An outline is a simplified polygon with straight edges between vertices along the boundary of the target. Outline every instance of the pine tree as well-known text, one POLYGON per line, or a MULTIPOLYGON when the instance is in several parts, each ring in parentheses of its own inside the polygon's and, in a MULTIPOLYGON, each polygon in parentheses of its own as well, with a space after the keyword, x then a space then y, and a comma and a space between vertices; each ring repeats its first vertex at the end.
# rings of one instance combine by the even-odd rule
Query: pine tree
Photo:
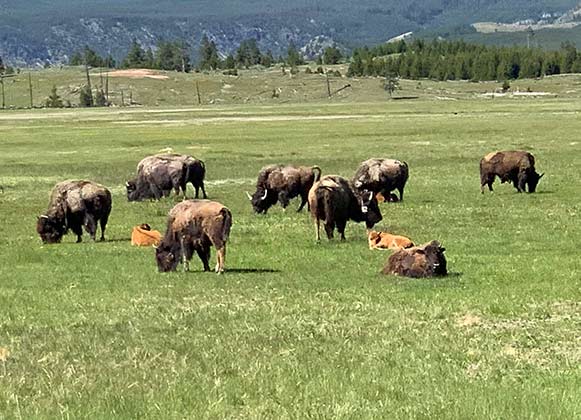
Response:
POLYGON ((45 102, 45 106, 49 108, 62 108, 64 105, 61 97, 58 95, 56 85, 53 85, 50 95, 48 97, 45 102))
POLYGON ((341 52, 338 48, 334 47, 327 47, 324 51, 322 59, 324 63, 328 65, 337 64, 340 62, 343 57, 341 52))
POLYGON ((394 92, 399 89, 399 82, 397 78, 394 74, 387 74, 384 79, 383 82, 383 87, 385 91, 387 91, 390 97, 391 98, 394 92))
POLYGON ((81 88, 80 93, 80 97, 79 106, 82 107, 92 107, 94 104, 93 96, 91 90, 88 85, 86 85, 81 88))
POLYGON ((274 58, 271 51, 269 51, 264 55, 262 55, 260 60, 260 64, 265 67, 270 67, 272 66, 274 62, 274 58))
POLYGON ((200 68, 204 70, 214 70, 218 68, 220 64, 217 47, 213 41, 210 41, 205 34, 201 41, 200 50, 200 68))
POLYGON ((146 62, 146 53, 137 41, 136 39, 133 39, 131 46, 126 57, 123 62, 123 68, 143 68, 146 62))
POLYGON ((286 62, 291 68, 299 65, 304 64, 304 61, 296 47, 293 41, 292 43, 292 40, 289 44, 287 51, 287 58, 286 62))

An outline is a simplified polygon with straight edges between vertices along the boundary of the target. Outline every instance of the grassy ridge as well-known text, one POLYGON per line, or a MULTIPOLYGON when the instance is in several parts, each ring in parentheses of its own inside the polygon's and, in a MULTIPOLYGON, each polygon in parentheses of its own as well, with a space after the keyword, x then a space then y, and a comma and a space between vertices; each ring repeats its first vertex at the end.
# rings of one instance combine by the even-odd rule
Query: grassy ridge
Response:
POLYGON ((128 109, 16 112, 0 113, 0 183, 6 191, 0 197, 0 342, 13 353, 0 367, 0 418, 52 418, 60 416, 100 418, 305 418, 420 418, 575 418, 581 416, 579 335, 581 286, 577 247, 581 237, 578 169, 581 163, 578 140, 580 104, 576 98, 517 101, 436 101, 425 99, 384 103, 223 106, 198 109, 128 109), (388 253, 368 251, 364 226, 348 224, 346 243, 316 243, 309 216, 275 208, 266 218, 253 215, 243 190, 250 190, 260 166, 277 161, 320 165, 325 172, 351 176, 359 162, 371 156, 392 156, 408 161, 411 173, 404 203, 383 206, 384 220, 379 226, 422 242, 437 238, 446 246, 451 276, 434 280, 405 280, 378 275, 388 253), (193 273, 157 274, 151 249, 133 249, 129 244, 130 227, 146 221, 162 231, 174 198, 155 203, 127 203, 122 187, 141 157, 167 147, 203 158, 207 164, 208 194, 233 210, 234 222, 224 276, 202 273, 196 260, 193 273), (46 209, 49 190, 58 180, 82 176, 108 185, 115 195, 107 242, 75 244, 72 235, 58 246, 41 246, 34 230, 35 217, 46 209), (478 161, 488 150, 526 148, 536 154, 539 172, 546 172, 536 195, 516 194, 510 186, 497 184, 495 194, 479 195, 478 161))

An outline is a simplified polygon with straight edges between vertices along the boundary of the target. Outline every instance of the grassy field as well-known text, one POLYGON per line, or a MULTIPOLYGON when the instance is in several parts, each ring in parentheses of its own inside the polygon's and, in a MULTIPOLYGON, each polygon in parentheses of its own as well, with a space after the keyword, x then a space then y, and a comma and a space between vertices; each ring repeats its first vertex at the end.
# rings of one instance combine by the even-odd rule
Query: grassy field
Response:
MULTIPOLYGON (((581 417, 581 284, 580 241, 581 102, 575 97, 516 100, 484 100, 469 94, 456 95, 456 100, 435 100, 427 94, 414 101, 364 102, 313 102, 307 104, 137 108, 48 111, 7 111, 0 113, 0 249, 0 347, 10 350, 9 357, 0 357, 0 419, 25 418, 289 418, 426 418, 572 419, 581 417), (446 246, 450 277, 412 281, 378 274, 389 253, 368 250, 364 225, 348 224, 346 242, 315 242, 313 226, 308 214, 275 208, 266 216, 254 215, 243 191, 251 191, 258 169, 269 163, 319 164, 325 172, 351 176, 360 161, 373 156, 395 157, 409 162, 410 175, 405 202, 382 205, 384 219, 379 228, 405 235, 420 243, 436 238, 446 246), (201 272, 201 264, 195 259, 192 273, 157 274, 153 249, 134 249, 129 242, 131 227, 144 221, 163 231, 167 212, 177 201, 172 198, 159 202, 127 203, 123 187, 141 157, 168 148, 200 157, 207 163, 207 194, 231 208, 234 220, 224 276, 201 272), (105 243, 75 243, 71 234, 60 245, 42 246, 34 229, 36 217, 46 209, 49 191, 56 182, 69 178, 90 178, 111 188, 114 205, 105 243), (496 184, 495 194, 479 194, 478 160, 490 150, 527 148, 536 155, 538 172, 545 172, 536 194, 517 194, 511 186, 496 184)), ((575 91, 575 79, 559 91, 575 91)), ((441 84, 441 89, 453 90, 461 84, 441 84)))

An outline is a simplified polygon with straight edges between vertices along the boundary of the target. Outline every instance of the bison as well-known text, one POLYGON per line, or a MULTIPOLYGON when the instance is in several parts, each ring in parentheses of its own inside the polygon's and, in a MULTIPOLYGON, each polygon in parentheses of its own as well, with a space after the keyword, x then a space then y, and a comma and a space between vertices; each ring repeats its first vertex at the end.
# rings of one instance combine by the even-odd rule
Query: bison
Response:
POLYGON ((382 218, 375 195, 372 191, 357 191, 347 179, 336 175, 330 175, 322 178, 314 184, 309 193, 308 198, 311 214, 315 222, 317 242, 320 240, 320 221, 324 220, 324 227, 329 240, 333 238, 333 233, 335 226, 341 236, 341 240, 345 240, 344 231, 348 220, 359 222, 365 221, 367 228, 371 229, 375 224, 382 220, 382 218))
POLYGON ((189 263, 195 250, 202 261, 205 271, 209 271, 210 247, 214 246, 217 251, 217 263, 215 269, 216 273, 223 273, 225 264, 226 244, 228 240, 232 223, 231 211, 218 202, 207 200, 185 200, 172 208, 169 213, 166 232, 159 245, 156 249, 156 261, 160 272, 175 271, 180 261, 184 264, 185 271, 189 271, 189 263))
POLYGON ((414 243, 408 238, 403 236, 398 235, 394 235, 387 232, 380 232, 372 230, 368 232, 368 240, 370 249, 387 249, 396 250, 413 247, 414 243))
POLYGON ((266 214, 269 208, 279 201, 284 210, 288 206, 290 199, 299 196, 301 197, 301 202, 297 212, 300 212, 308 201, 308 195, 313 183, 319 180, 321 176, 321 169, 317 166, 309 167, 299 166, 301 167, 277 165, 271 165, 261 169, 258 178, 254 195, 247 194, 252 204, 254 211, 259 214, 262 213, 266 214))
POLYGON ((511 182, 519 193, 525 191, 528 184, 528 193, 535 192, 539 181, 545 174, 538 174, 535 169, 535 161, 534 157, 531 153, 524 151, 496 151, 488 154, 481 159, 480 164, 481 193, 484 193, 485 185, 488 185, 489 191, 493 191, 492 185, 498 175, 502 183, 511 182))
POLYGON ((361 163, 358 168, 353 178, 353 184, 358 191, 367 190, 372 191, 375 193, 380 193, 385 197, 390 199, 385 201, 398 201, 392 198, 391 191, 398 189, 399 194, 399 202, 403 200, 404 189, 409 176, 408 163, 392 159, 372 158, 361 163))
MULTIPOLYGON (((186 166, 185 185, 190 182, 195 190, 195 198, 198 198, 200 189, 202 190, 203 198, 206 200, 207 196, 204 185, 205 174, 206 170, 204 162, 189 155, 173 154, 159 154, 161 155, 156 155, 158 158, 170 160, 175 160, 183 162, 186 166)), ((185 186, 183 190, 185 197, 185 186)))
POLYGON ((129 201, 140 201, 148 199, 153 199, 157 200, 164 196, 167 197, 173 189, 178 196, 182 192, 186 196, 186 186, 188 182, 191 182, 195 189, 195 196, 198 197, 199 190, 201 187, 204 198, 207 197, 204 186, 205 166, 203 162, 187 155, 169 154, 155 155, 147 157, 140 161, 137 167, 137 178, 130 180, 126 183, 127 195, 129 201))
POLYGON ((383 274, 389 274, 417 278, 425 277, 442 276, 447 275, 447 263, 444 254, 445 248, 442 247, 438 241, 434 240, 423 245, 400 250, 394 253, 389 257, 386 265, 382 271, 383 274))
POLYGON ((101 235, 100 240, 105 240, 104 234, 112 206, 112 199, 110 191, 102 185, 87 180, 69 180, 57 184, 52 190, 47 212, 38 218, 36 229, 44 243, 59 243, 64 235, 71 229, 77 236, 77 243, 82 241, 82 230, 83 226, 94 241, 96 237, 97 225, 99 221, 101 228, 101 235))

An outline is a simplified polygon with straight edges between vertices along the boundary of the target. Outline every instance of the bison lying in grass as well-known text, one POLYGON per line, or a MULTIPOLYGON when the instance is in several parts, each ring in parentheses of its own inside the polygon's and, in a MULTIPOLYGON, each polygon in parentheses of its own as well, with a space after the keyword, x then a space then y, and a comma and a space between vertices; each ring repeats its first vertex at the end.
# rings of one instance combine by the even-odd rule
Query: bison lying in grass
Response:
POLYGON ((214 246, 217 251, 217 263, 215 269, 216 273, 223 273, 225 265, 226 244, 228 240, 232 223, 232 216, 230 211, 220 203, 208 200, 186 200, 176 205, 170 210, 167 225, 167 230, 156 251, 156 259, 159 271, 164 272, 175 271, 180 261, 184 263, 184 269, 189 271, 189 263, 195 250, 202 261, 205 271, 209 271, 210 246, 214 246))
POLYGON ((101 240, 105 239, 104 234, 112 206, 112 200, 110 191, 102 185, 87 180, 69 180, 57 184, 52 190, 47 212, 38 218, 36 229, 44 243, 58 243, 70 229, 77 235, 77 242, 81 242, 83 226, 94 241, 96 237, 97 223, 101 225, 101 240))
POLYGON ((544 174, 538 174, 535 169, 535 161, 534 157, 531 153, 524 151, 503 151, 489 153, 480 160, 481 193, 484 193, 485 186, 488 185, 489 190, 493 191, 492 185, 498 175, 502 183, 512 182, 517 191, 521 192, 525 191, 525 187, 528 186, 528 192, 531 193, 535 192, 539 181, 544 174))
POLYGON ((447 263, 444 254, 445 248, 442 247, 439 242, 434 240, 423 245, 400 250, 391 255, 388 259, 387 263, 382 272, 384 274, 389 274, 416 278, 438 276, 443 276, 447 275, 447 263))

